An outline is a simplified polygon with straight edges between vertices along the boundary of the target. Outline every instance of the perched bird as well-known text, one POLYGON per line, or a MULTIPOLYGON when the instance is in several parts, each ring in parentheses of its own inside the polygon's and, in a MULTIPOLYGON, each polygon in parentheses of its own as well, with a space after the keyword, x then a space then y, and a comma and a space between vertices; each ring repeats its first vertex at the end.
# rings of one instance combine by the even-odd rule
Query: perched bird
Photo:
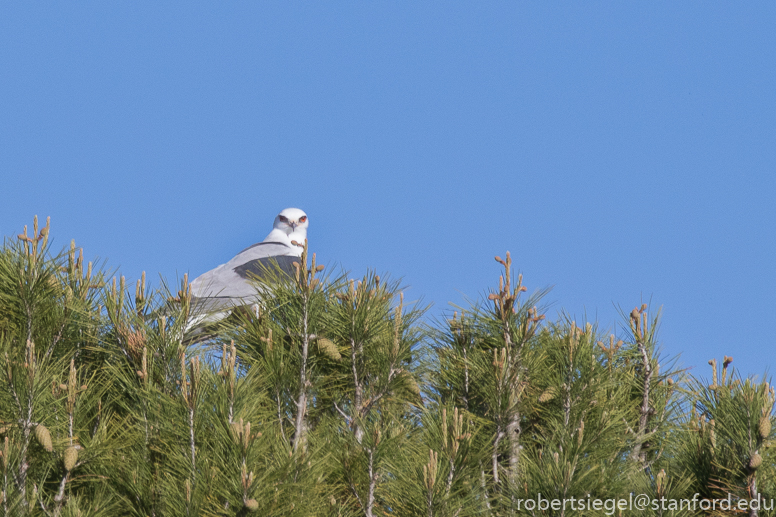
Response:
POLYGON ((214 323, 228 316, 234 307, 256 304, 258 294, 256 285, 251 280, 264 277, 268 269, 276 265, 289 275, 293 275, 293 262, 301 256, 307 233, 309 221, 306 212, 296 208, 286 208, 276 216, 272 230, 263 241, 246 248, 229 261, 199 276, 191 282, 192 306, 196 315, 187 326, 187 330, 206 324, 214 323))

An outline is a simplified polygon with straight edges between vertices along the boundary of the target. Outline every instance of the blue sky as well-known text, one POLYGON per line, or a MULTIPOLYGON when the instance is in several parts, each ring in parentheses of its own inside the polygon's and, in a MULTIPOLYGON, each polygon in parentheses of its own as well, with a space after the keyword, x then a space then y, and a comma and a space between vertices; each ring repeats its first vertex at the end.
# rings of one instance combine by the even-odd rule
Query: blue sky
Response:
POLYGON ((142 271, 172 279, 186 271, 195 276, 222 263, 248 245, 264 239, 278 210, 295 205, 310 214, 310 245, 323 261, 361 274, 369 267, 403 278, 410 298, 432 303, 431 316, 496 284, 500 268, 492 256, 510 251, 530 290, 552 286, 550 316, 561 309, 607 328, 620 321, 616 306, 629 310, 643 299, 663 308, 662 343, 667 355, 682 354, 682 363, 705 375, 709 358, 729 354, 744 373, 759 374, 775 366, 776 284, 776 4, 772 2, 684 2, 351 2, 158 2, 2 3, 0 11, 0 235, 14 235, 37 214, 52 217, 55 247, 75 239, 89 257, 102 257, 132 280, 142 271))

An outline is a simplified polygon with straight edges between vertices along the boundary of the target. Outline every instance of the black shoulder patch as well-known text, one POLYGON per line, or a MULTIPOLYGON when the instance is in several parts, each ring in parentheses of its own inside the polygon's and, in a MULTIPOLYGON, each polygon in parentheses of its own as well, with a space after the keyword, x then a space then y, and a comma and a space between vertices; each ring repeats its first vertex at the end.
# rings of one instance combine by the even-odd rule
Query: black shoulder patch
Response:
POLYGON ((242 278, 248 279, 255 278, 264 278, 267 271, 276 268, 288 275, 293 277, 294 271, 293 262, 299 262, 302 260, 298 257, 288 256, 277 256, 273 257, 267 257, 250 261, 237 267, 232 270, 242 278))

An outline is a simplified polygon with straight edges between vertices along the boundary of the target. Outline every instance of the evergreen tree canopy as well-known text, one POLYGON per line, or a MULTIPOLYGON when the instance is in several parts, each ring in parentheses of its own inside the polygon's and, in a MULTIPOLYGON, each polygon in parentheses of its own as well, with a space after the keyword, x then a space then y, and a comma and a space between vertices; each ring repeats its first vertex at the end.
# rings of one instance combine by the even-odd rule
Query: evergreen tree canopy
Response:
POLYGON ((546 290, 529 293, 522 277, 514 274, 510 256, 495 258, 503 270, 494 290, 436 323, 426 323, 423 306, 405 303, 399 282, 371 271, 359 280, 323 267, 306 245, 291 274, 269 268, 253 281, 263 294, 261 305, 237 311, 207 329, 207 340, 191 335, 188 323, 199 316, 187 277, 175 288, 148 289, 144 276, 132 291, 125 281, 84 260, 75 243, 62 252, 50 249, 48 221, 42 228, 35 219, 33 230, 5 240, 0 253, 0 456, 2 468, 0 514, 8 516, 359 516, 442 517, 536 515, 600 515, 604 509, 526 505, 528 500, 617 500, 643 494, 654 500, 698 499, 709 502, 763 499, 764 507, 744 510, 689 508, 617 509, 617 515, 776 515, 767 501, 776 497, 776 455, 773 450, 776 391, 767 378, 744 377, 731 366, 732 357, 710 361, 712 376, 691 376, 661 352, 658 333, 661 312, 643 304, 624 314, 622 329, 607 335, 594 322, 578 324, 569 314, 548 322, 543 309, 546 290))

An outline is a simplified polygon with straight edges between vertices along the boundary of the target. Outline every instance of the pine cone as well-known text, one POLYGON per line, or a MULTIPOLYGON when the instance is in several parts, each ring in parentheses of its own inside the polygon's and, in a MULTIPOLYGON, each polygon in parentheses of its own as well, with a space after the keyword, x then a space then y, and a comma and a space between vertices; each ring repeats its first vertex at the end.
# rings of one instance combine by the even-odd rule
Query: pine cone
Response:
POLYGON ((550 401, 554 398, 556 393, 556 389, 553 387, 549 387, 539 396, 538 401, 541 403, 545 403, 550 401))
POLYGON ((74 446, 70 446, 65 450, 64 457, 64 466, 67 471, 71 471, 75 466, 77 462, 79 452, 78 448, 74 446))
POLYGON ((249 511, 252 512, 258 511, 259 505, 256 499, 249 499, 244 501, 245 508, 249 511))
POLYGON ((760 466, 762 462, 762 458, 760 454, 759 453, 755 453, 750 459, 749 463, 749 467, 753 470, 755 470, 760 466))
POLYGON ((761 439, 765 439, 770 435, 771 431, 771 422, 769 416, 766 415, 761 417, 758 428, 759 434, 761 439))
POLYGON ((319 351, 324 355, 330 359, 337 361, 341 361, 341 355, 338 350, 336 345, 330 340, 326 338, 318 338, 317 343, 319 351))
POLYGON ((414 377, 408 373, 405 372, 405 376, 407 380, 407 387, 410 392, 419 397, 421 396, 420 388, 417 383, 414 377))
POLYGON ((35 428, 34 433, 38 441, 43 448, 48 452, 53 452, 53 445, 50 433, 48 429, 44 426, 39 424, 35 428))

